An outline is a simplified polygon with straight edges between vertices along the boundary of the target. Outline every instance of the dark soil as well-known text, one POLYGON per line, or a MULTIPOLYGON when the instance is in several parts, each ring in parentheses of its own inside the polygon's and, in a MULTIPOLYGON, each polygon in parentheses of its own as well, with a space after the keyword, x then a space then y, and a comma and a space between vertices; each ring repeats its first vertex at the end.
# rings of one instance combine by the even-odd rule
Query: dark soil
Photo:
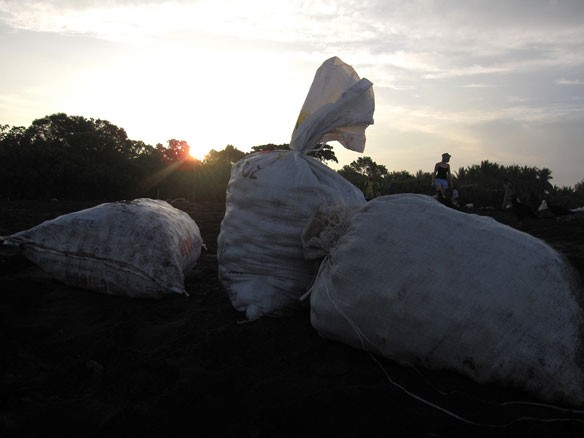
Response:
MULTIPOLYGON (((216 240, 224 210, 224 205, 183 203, 176 206, 188 212, 198 224, 208 248, 185 283, 190 297, 178 296, 156 301, 114 297, 74 288, 56 282, 13 249, 0 245, 0 437, 114 437, 118 436, 302 437, 580 437, 584 436, 584 413, 538 405, 535 399, 512 389, 477 384, 455 374, 402 367, 360 350, 320 338, 310 324, 309 308, 282 319, 265 318, 242 325, 242 315, 233 309, 217 277, 216 240)), ((520 224, 523 230, 548 242, 567 257, 584 279, 584 220, 580 217, 571 219, 543 218, 520 224)), ((0 203, 0 236, 30 228, 53 217, 95 205, 90 203, 4 201, 0 203)), ((472 213, 489 215, 511 226, 520 227, 511 212, 484 210, 472 213)))

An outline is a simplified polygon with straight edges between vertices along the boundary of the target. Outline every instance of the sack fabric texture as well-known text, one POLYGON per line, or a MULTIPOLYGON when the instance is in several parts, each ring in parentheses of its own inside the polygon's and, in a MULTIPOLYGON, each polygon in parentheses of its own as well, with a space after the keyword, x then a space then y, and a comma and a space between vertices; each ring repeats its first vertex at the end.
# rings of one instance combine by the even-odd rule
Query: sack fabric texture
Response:
POLYGON ((414 194, 385 196, 374 199, 359 210, 344 215, 338 211, 321 209, 303 235, 307 254, 316 257, 326 254, 314 283, 310 289, 311 323, 320 335, 387 357, 403 364, 455 371, 481 383, 491 383, 520 388, 546 401, 581 407, 584 403, 584 341, 583 292, 579 279, 565 258, 541 240, 502 224, 491 218, 457 211, 445 206, 428 196, 414 194), (328 218, 346 218, 342 222, 328 218))
POLYGON ((219 276, 235 309, 246 313, 247 319, 256 319, 264 315, 281 316, 289 314, 301 306, 299 299, 306 291, 317 271, 318 263, 304 259, 301 236, 305 223, 317 209, 324 204, 341 201, 355 208, 360 207, 365 201, 361 192, 342 177, 314 158, 292 151, 274 152, 252 154, 234 165, 227 192, 226 209, 218 239, 218 256, 219 276))
POLYGON ((319 148, 319 142, 336 140, 347 149, 363 151, 365 144, 365 129, 373 123, 374 97, 371 82, 358 76, 352 67, 334 57, 324 62, 317 72, 293 131, 289 150, 254 153, 245 157, 233 166, 226 194, 226 210, 218 238, 218 251, 219 277, 236 309, 245 313, 250 320, 266 315, 281 316, 291 313, 301 305, 299 298, 305 293, 317 270, 318 264, 304 259, 301 235, 307 220, 321 205, 340 202, 358 209, 365 201, 362 192, 332 169, 306 154, 319 148))
POLYGON ((165 201, 142 198, 127 202, 123 201, 103 204, 77 212, 67 214, 4 238, 4 243, 21 247, 25 256, 55 278, 69 285, 102 293, 139 298, 160 298, 169 294, 185 294, 184 277, 196 264, 201 252, 202 238, 196 222, 186 213, 173 207, 165 201))

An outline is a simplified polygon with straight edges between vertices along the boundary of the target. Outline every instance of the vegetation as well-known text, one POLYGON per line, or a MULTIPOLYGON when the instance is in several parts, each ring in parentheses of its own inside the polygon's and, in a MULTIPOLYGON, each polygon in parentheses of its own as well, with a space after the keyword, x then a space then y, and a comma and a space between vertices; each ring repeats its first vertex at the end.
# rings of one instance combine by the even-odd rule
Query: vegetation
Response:
POLYGON ((224 200, 231 164, 246 154, 229 145, 222 151, 211 150, 202 162, 191 158, 188 145, 185 141, 172 139, 166 145, 158 144, 153 146, 128 139, 126 132, 106 121, 68 115, 60 113, 36 120, 28 128, 0 125, 0 197, 15 199, 44 199, 113 200, 146 197, 167 199, 181 197, 197 200, 224 200))
MULTIPOLYGON (((544 199, 550 202, 572 208, 581 207, 584 203, 584 179, 573 188, 567 187, 560 188, 551 184, 552 174, 551 169, 515 165, 504 166, 484 160, 478 165, 463 167, 453 172, 455 187, 458 191, 462 203, 472 203, 478 207, 500 207, 504 195, 503 182, 505 178, 509 179, 520 202, 529 205, 533 208, 537 208, 544 199)), ((434 194, 431 184, 431 173, 420 170, 413 175, 406 171, 400 171, 388 172, 385 166, 380 166, 373 162, 370 157, 361 157, 349 165, 345 166, 338 172, 358 187, 362 188, 367 176, 371 175, 379 188, 382 195, 405 193, 434 194)))
MULTIPOLYGON (((183 198, 193 201, 224 201, 232 164, 248 154, 229 144, 222 150, 211 150, 202 161, 191 158, 188 143, 182 140, 170 139, 166 144, 148 145, 140 141, 130 140, 124 130, 104 120, 86 118, 58 113, 34 121, 29 128, 0 125, 0 197, 12 199, 61 199, 107 201, 143 197, 166 199, 183 198)), ((507 178, 512 182, 521 202, 528 203, 547 199, 572 208, 584 205, 584 180, 572 187, 559 188, 551 184, 551 170, 517 165, 503 166, 483 160, 479 165, 460 168, 454 172, 456 187, 459 191, 462 203, 473 203, 477 206, 499 207, 503 197, 503 179, 507 178)), ((432 194, 430 173, 420 170, 414 176, 405 170, 389 172, 386 166, 377 164, 369 157, 361 157, 338 172, 356 186, 362 188, 366 178, 371 174, 380 194, 411 193, 432 194)), ((338 162, 331 145, 321 144, 319 149, 311 155, 324 162, 338 162)), ((289 150, 289 144, 252 146, 252 153, 270 150, 289 150)))
MULTIPOLYGON (((333 150, 332 146, 325 144, 319 144, 317 150, 313 152, 310 152, 306 155, 312 156, 318 159, 323 162, 331 161, 338 162, 333 150)), ((290 150, 289 144, 282 144, 278 145, 272 144, 268 144, 266 145, 254 146, 251 148, 253 152, 267 151, 280 150, 290 150)))

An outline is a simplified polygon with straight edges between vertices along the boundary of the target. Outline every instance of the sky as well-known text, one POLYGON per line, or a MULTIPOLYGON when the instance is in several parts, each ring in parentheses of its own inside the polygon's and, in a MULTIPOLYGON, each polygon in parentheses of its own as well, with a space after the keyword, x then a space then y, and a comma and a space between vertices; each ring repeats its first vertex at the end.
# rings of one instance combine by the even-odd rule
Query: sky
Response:
POLYGON ((290 143, 292 131, 317 69, 326 60, 335 55, 373 83, 375 98, 374 124, 366 129, 367 141, 363 154, 348 150, 332 142, 339 164, 328 164, 336 170, 366 155, 391 171, 431 171, 443 152, 450 152, 452 171, 486 161, 498 163, 551 169, 554 186, 573 186, 584 178, 584 0, 71 0, 38 1, 0 0, 0 124, 29 127, 34 120, 56 113, 106 120, 126 131, 129 138, 153 145, 173 139, 186 141, 201 159, 210 149, 220 150, 229 144, 247 153, 254 145, 290 143))

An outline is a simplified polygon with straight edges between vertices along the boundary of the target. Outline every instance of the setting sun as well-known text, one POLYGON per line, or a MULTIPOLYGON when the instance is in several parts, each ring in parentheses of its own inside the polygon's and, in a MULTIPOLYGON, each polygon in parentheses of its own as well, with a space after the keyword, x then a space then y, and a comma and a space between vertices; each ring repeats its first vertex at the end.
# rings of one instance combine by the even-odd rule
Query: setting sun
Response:
POLYGON ((196 148, 189 145, 189 153, 190 157, 196 160, 201 161, 202 161, 204 157, 206 154, 206 152, 202 152, 201 150, 196 148))

